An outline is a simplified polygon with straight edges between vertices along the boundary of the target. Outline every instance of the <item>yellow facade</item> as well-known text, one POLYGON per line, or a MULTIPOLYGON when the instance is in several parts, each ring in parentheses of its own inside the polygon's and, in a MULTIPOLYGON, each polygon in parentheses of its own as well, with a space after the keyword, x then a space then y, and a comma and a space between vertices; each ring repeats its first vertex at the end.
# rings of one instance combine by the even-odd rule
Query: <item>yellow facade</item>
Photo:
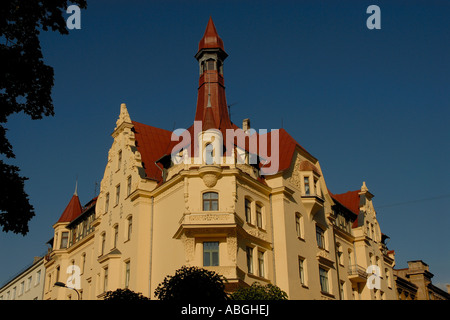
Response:
MULTIPOLYGON (((145 162, 141 153, 142 141, 136 139, 136 123, 132 121, 126 105, 122 103, 116 126, 112 134, 113 142, 108 154, 106 167, 95 204, 95 216, 83 220, 86 210, 77 221, 58 223, 53 226, 55 231, 53 249, 46 258, 46 273, 44 299, 77 299, 74 290, 52 286, 57 281, 66 283, 74 270, 79 270, 79 291, 82 299, 102 299, 106 291, 126 287, 153 299, 155 289, 165 276, 172 274, 183 265, 203 267, 223 275, 228 280, 227 291, 256 282, 275 284, 287 293, 290 299, 396 299, 392 269, 395 263, 393 253, 386 250, 372 201, 373 196, 364 184, 359 191, 359 215, 342 205, 343 215, 336 213, 337 201, 329 192, 318 161, 296 143, 289 165, 278 173, 262 177, 257 167, 248 163, 232 163, 223 157, 211 164, 203 157, 162 168, 155 163, 145 162), (366 281, 374 276, 366 272, 370 265, 376 265, 380 271, 376 289, 369 289, 366 281), (152 179, 146 173, 151 165, 162 171, 163 180, 152 179), (71 241, 66 248, 61 248, 61 239, 66 236, 69 231, 71 241), (352 227, 357 215, 362 225, 352 227), (73 236, 74 230, 81 230, 81 236, 73 236)), ((199 140, 200 155, 204 155, 210 137, 219 133, 209 128, 194 138, 199 140)), ((244 120, 244 131, 250 124, 244 120)), ((149 150, 157 147, 149 144, 149 150)))

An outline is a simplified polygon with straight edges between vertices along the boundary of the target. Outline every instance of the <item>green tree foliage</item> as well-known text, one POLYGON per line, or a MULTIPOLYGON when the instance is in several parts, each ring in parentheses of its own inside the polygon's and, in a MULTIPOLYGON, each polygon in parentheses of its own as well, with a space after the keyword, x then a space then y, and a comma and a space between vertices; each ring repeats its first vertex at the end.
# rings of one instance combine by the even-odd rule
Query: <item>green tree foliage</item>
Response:
POLYGON ((287 294, 276 285, 268 284, 264 286, 258 282, 254 282, 250 287, 240 288, 231 295, 231 299, 236 300, 287 300, 288 298, 287 294))
POLYGON ((224 290, 225 288, 224 281, 222 277, 216 273, 202 268, 194 267, 188 267, 184 266, 176 271, 175 275, 165 277, 164 281, 158 285, 155 291, 155 297, 160 300, 173 301, 222 301, 227 300, 228 297, 224 290))
MULTIPOLYGON (((10 159, 15 157, 12 147, 6 136, 5 125, 10 114, 22 112, 33 119, 40 119, 44 116, 54 115, 54 111, 51 93, 54 82, 54 75, 53 68, 44 64, 39 38, 41 30, 46 31, 50 30, 59 32, 61 34, 68 34, 64 14, 69 4, 68 0, 1 0, 0 5, 0 145, 0 155, 10 159)), ((35 215, 33 206, 29 202, 28 196, 24 190, 24 181, 28 179, 20 176, 18 167, 7 164, 0 158, 0 224, 5 232, 10 231, 24 235, 28 233, 28 222, 35 215)), ((69 3, 77 5, 82 9, 87 7, 86 0, 73 0, 69 3)))
POLYGON ((111 301, 140 301, 151 300, 140 293, 137 293, 131 290, 127 289, 118 289, 114 291, 110 291, 106 292, 104 300, 111 301))

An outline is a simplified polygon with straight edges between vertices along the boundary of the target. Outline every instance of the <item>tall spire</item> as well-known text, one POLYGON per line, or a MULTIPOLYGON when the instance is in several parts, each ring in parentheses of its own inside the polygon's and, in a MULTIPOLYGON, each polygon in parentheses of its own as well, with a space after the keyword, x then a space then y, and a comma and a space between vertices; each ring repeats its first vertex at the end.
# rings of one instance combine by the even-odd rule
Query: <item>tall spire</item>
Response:
POLYGON ((225 130, 232 127, 228 112, 225 91, 223 72, 223 63, 228 55, 225 51, 223 42, 218 34, 212 18, 210 17, 204 34, 199 43, 199 50, 195 56, 199 63, 200 73, 197 103, 195 121, 204 121, 203 127, 213 128, 225 130))
POLYGON ((76 183, 75 187, 74 196, 78 196, 77 192, 77 188, 78 180, 76 177, 76 183))

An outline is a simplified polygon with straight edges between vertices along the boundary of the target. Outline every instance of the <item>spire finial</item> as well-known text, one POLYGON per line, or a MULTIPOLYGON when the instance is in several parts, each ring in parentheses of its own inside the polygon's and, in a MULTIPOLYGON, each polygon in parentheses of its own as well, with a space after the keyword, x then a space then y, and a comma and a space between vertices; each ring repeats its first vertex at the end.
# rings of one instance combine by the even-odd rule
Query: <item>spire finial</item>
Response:
POLYGON ((366 185, 365 181, 363 181, 363 185, 361 187, 361 191, 363 192, 367 192, 368 190, 367 186, 366 185))
POLYGON ((77 191, 78 179, 76 176, 76 182, 74 194, 76 196, 78 196, 77 191))

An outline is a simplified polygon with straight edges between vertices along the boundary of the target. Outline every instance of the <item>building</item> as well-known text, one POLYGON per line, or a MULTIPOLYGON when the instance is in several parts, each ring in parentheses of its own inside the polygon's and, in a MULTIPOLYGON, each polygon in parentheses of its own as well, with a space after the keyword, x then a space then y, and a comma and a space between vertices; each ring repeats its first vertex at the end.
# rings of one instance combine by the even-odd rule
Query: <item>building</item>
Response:
POLYGON ((444 290, 441 289, 432 284, 432 277, 434 276, 429 270, 429 266, 421 260, 417 260, 413 261, 408 261, 408 268, 394 269, 395 280, 397 285, 398 300, 450 300, 450 294, 444 290))
POLYGON ((4 284, 0 289, 0 300, 43 300, 45 271, 44 262, 44 257, 35 257, 32 263, 4 284))
POLYGON ((342 194, 332 194, 328 189, 319 161, 283 129, 257 132, 251 128, 249 119, 244 119, 241 129, 229 119, 224 84, 224 62, 228 55, 211 18, 195 56, 199 64, 199 83, 197 104, 192 126, 172 137, 172 132, 132 120, 125 104, 121 104, 119 117, 112 135, 113 139, 98 196, 82 208, 76 192, 54 227, 53 249, 45 259, 46 274, 44 299, 74 299, 74 291, 54 286, 55 282, 68 282, 77 287, 82 299, 102 299, 106 291, 127 288, 152 298, 157 285, 182 266, 201 266, 227 277, 227 291, 256 282, 275 284, 287 293, 290 299, 397 299, 393 277, 394 252, 387 250, 372 201, 373 197, 364 182, 360 189, 342 194))

